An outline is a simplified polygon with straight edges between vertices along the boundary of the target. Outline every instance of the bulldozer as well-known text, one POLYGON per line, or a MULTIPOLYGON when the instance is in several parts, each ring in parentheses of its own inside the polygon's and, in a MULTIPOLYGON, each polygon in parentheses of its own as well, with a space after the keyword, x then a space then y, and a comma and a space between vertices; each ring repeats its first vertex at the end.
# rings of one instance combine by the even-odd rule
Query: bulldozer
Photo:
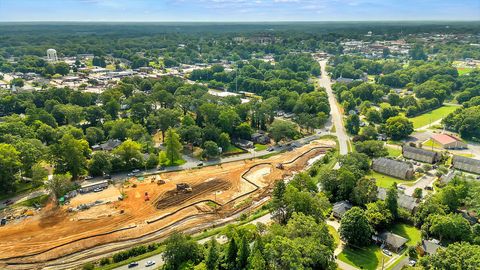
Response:
POLYGON ((192 192, 192 189, 189 184, 185 183, 180 183, 176 185, 177 194, 179 192, 188 193, 192 192))

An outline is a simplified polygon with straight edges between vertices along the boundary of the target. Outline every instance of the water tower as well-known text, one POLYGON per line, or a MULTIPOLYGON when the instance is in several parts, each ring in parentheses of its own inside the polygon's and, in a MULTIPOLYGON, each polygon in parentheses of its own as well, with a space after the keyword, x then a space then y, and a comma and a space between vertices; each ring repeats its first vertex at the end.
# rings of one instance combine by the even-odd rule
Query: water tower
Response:
POLYGON ((48 49, 47 52, 47 60, 51 62, 57 62, 58 60, 57 53, 55 49, 48 49))

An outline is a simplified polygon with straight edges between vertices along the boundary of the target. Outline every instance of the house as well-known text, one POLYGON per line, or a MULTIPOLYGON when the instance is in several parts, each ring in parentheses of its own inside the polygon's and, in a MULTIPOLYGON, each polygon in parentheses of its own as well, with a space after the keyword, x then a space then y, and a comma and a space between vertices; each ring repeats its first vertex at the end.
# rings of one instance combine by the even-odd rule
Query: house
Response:
POLYGON ((91 192, 92 191, 98 188, 102 189, 108 187, 108 181, 106 180, 101 180, 103 181, 93 182, 88 182, 86 181, 82 183, 80 189, 79 187, 78 192, 83 193, 91 192))
POLYGON ((345 213, 353 207, 349 202, 344 200, 345 201, 341 201, 337 202, 333 205, 332 212, 334 217, 338 219, 341 219, 345 213))
POLYGON ((467 144, 452 136, 445 134, 436 134, 431 137, 433 141, 439 144, 445 149, 465 149, 467 148, 467 144))
POLYGON ((378 158, 372 161, 372 169, 377 172, 381 173, 401 179, 413 179, 414 174, 414 170, 412 165, 408 163, 381 157, 383 158, 378 158))
MULTIPOLYGON (((398 206, 403 208, 411 212, 415 211, 418 204, 415 198, 412 197, 401 192, 398 192, 398 196, 397 200, 398 206)), ((381 200, 385 200, 387 196, 387 189, 379 187, 378 190, 377 194, 377 198, 381 200)))
POLYGON ((408 145, 403 145, 402 148, 402 153, 405 158, 412 159, 418 161, 432 164, 437 162, 441 159, 441 155, 437 152, 424 149, 410 146, 408 145))
POLYGON ((350 78, 346 78, 340 77, 335 80, 338 83, 348 84, 354 81, 354 79, 350 78))
POLYGON ((389 232, 384 232, 379 235, 371 237, 375 242, 379 244, 383 244, 387 249, 392 251, 398 253, 405 248, 405 245, 408 241, 408 239, 399 235, 389 232))
POLYGON ((442 175, 440 178, 440 182, 443 184, 448 184, 455 176, 455 174, 453 170, 451 170, 446 174, 442 175))
POLYGON ((455 169, 457 169, 468 172, 478 174, 480 174, 480 160, 465 157, 461 156, 457 156, 455 155, 452 160, 452 164, 455 169))
POLYGON ((259 132, 252 134, 252 136, 251 137, 253 142, 261 144, 268 144, 270 143, 270 139, 266 134, 259 132))
POLYGON ((433 240, 422 240, 422 243, 419 248, 420 248, 420 254, 427 255, 434 255, 436 254, 438 249, 443 247, 439 245, 439 241, 435 239, 431 239, 433 240))
POLYGON ((106 151, 110 151, 121 145, 122 141, 121 141, 117 139, 110 139, 104 143, 95 145, 92 146, 92 150, 96 151, 101 150, 106 151))
POLYGON ((245 149, 253 148, 254 146, 253 142, 248 140, 242 139, 236 139, 238 140, 234 140, 233 143, 240 148, 245 149))

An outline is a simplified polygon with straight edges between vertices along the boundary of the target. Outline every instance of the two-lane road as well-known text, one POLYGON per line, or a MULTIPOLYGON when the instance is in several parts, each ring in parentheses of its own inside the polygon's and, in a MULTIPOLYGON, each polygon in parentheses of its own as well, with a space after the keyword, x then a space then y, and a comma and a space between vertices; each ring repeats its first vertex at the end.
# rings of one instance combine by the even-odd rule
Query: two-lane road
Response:
POLYGON ((339 151, 341 155, 346 155, 348 152, 348 144, 349 138, 346 132, 343 122, 343 115, 339 107, 335 96, 331 87, 332 84, 327 72, 326 69, 327 60, 319 61, 321 68, 321 76, 319 79, 319 85, 324 88, 325 88, 327 93, 331 111, 331 117, 333 124, 335 127, 335 133, 337 137, 339 144, 339 151))

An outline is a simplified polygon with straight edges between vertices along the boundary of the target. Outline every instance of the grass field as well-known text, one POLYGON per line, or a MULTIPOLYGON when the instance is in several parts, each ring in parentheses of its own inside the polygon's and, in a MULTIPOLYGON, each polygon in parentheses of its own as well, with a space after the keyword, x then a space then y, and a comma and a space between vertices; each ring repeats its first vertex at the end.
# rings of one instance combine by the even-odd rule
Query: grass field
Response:
POLYGON ((346 248, 337 256, 340 260, 346 263, 361 269, 375 270, 381 264, 383 258, 387 262, 390 258, 390 257, 383 255, 379 247, 375 245, 370 246, 365 248, 358 249, 346 248))
POLYGON ((225 154, 230 154, 228 155, 236 154, 240 154, 244 152, 245 151, 233 145, 231 145, 222 153, 225 154))
POLYGON ((338 233, 333 226, 328 225, 328 229, 330 234, 333 236, 334 240, 335 246, 339 246, 338 245, 340 242, 340 237, 338 233))
POLYGON ((256 144, 253 146, 255 147, 255 151, 262 151, 267 149, 268 147, 268 145, 256 144))
POLYGON ((432 148, 430 147, 436 148, 443 149, 443 147, 441 145, 434 141, 430 139, 426 141, 422 144, 425 148, 426 147, 432 148))
POLYGON ((415 129, 428 125, 447 116, 450 113, 454 111, 459 107, 457 106, 449 105, 445 105, 441 107, 421 115, 414 117, 410 119, 413 123, 415 129))
POLYGON ((421 241, 421 232, 415 227, 407 224, 401 223, 397 223, 391 228, 391 232, 392 232, 408 239, 409 241, 405 244, 408 246, 414 246, 419 242, 421 241))
POLYGON ((402 153, 401 149, 394 147, 390 147, 388 146, 386 147, 389 154, 389 156, 393 157, 397 157, 401 155, 402 153))
POLYGON ((376 179, 376 185, 380 187, 387 188, 391 187, 394 182, 398 184, 405 184, 409 185, 413 184, 413 180, 406 180, 400 179, 382 174, 379 173, 372 170, 369 174, 367 174, 368 177, 372 177, 376 179))
POLYGON ((473 71, 478 69, 472 68, 457 68, 458 73, 460 76, 468 74, 473 71))

